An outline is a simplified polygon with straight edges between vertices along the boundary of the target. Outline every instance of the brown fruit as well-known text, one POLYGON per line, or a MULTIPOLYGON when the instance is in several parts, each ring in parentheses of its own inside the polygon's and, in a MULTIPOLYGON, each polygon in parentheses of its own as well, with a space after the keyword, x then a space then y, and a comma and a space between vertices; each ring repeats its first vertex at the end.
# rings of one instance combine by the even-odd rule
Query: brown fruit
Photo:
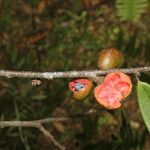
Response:
POLYGON ((124 62, 124 57, 121 51, 118 50, 114 48, 110 48, 112 49, 105 49, 99 52, 98 61, 98 67, 103 70, 111 69, 116 68, 121 68, 119 67, 123 66, 124 62))

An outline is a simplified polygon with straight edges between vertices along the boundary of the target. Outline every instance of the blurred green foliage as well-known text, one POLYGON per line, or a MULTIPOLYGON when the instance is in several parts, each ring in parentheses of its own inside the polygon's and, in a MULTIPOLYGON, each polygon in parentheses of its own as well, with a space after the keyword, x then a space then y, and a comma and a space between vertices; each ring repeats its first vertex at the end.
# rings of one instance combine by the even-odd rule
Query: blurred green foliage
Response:
MULTIPOLYGON (((52 0, 47 1, 44 10, 39 13, 37 10, 41 0, 29 0, 25 1, 19 0, 5 0, 0 2, 0 65, 1 69, 18 70, 43 71, 55 71, 80 70, 97 69, 97 55, 100 50, 107 48, 114 47, 123 51, 126 56, 126 67, 145 66, 150 64, 150 33, 149 22, 150 12, 149 14, 150 2, 147 7, 143 16, 139 16, 136 23, 126 21, 122 22, 117 16, 115 1, 101 0, 98 4, 93 2, 89 10, 87 6, 84 6, 81 0, 75 1, 67 0, 52 0)), ((148 149, 146 144, 149 137, 142 120, 138 112, 139 108, 136 105, 136 98, 134 94, 126 103, 130 106, 123 105, 123 109, 124 113, 118 112, 119 116, 111 115, 106 115, 107 111, 98 116, 92 117, 71 123, 61 123, 66 132, 60 132, 54 123, 47 126, 47 127, 59 141, 70 149, 91 149, 89 150, 110 149, 114 150, 123 149, 134 149, 138 150, 143 148, 148 149), (139 125, 131 126, 131 121, 139 125)), ((49 81, 43 80, 40 86, 31 86, 31 79, 0 79, 0 114, 1 120, 31 120, 54 116, 63 116, 83 112, 97 106, 94 100, 90 97, 82 103, 77 103, 71 99, 71 94, 68 88, 68 83, 69 79, 61 79, 49 81)), ((21 150, 19 149, 32 150, 55 149, 52 144, 48 142, 36 129, 14 128, 8 129, 0 129, 0 149, 5 150, 21 150)), ((148 82, 149 79, 149 73, 141 77, 148 82)))
POLYGON ((116 6, 118 11, 118 15, 121 19, 122 21, 126 20, 134 22, 136 22, 143 12, 145 12, 148 5, 148 0, 131 0, 133 1, 129 0, 117 0, 116 2, 116 6))

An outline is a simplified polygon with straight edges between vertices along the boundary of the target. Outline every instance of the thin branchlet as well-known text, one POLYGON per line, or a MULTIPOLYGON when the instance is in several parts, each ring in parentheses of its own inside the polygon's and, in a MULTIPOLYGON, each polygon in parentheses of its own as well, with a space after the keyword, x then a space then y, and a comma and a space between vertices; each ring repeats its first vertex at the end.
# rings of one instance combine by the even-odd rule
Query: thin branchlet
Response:
POLYGON ((53 117, 36 120, 30 121, 0 121, 0 128, 13 127, 23 127, 32 128, 36 128, 44 134, 42 135, 45 135, 57 148, 61 150, 65 150, 65 147, 58 142, 54 137, 43 125, 44 124, 50 123, 53 122, 58 122, 71 121, 75 119, 85 118, 86 116, 94 114, 97 114, 103 110, 104 109, 90 109, 89 111, 82 113, 80 113, 64 117, 53 117))

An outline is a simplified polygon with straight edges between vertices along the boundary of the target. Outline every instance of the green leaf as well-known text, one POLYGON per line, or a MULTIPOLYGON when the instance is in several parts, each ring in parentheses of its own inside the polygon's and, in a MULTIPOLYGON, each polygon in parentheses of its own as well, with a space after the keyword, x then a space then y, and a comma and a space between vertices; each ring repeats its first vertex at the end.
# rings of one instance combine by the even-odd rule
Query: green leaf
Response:
POLYGON ((139 81, 137 87, 138 101, 141 111, 144 121, 150 133, 150 85, 147 83, 139 81))
POLYGON ((137 21, 143 12, 145 12, 148 5, 148 0, 116 0, 116 4, 117 12, 118 15, 122 21, 126 21, 126 20, 135 22, 136 21, 137 21))

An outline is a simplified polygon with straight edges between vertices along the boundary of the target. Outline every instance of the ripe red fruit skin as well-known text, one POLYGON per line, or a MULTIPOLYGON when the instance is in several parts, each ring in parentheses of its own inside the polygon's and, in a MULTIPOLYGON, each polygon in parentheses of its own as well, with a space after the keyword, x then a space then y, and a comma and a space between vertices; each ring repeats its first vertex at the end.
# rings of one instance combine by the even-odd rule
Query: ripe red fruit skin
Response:
POLYGON ((76 79, 70 82, 69 83, 69 88, 73 93, 72 98, 73 96, 73 99, 81 101, 85 99, 89 94, 93 86, 92 82, 90 80, 86 79, 76 79))
MULTIPOLYGON (((131 77, 125 74, 126 73, 118 72, 113 72, 111 73, 110 73, 105 77, 104 82, 107 83, 108 82, 116 86, 119 86, 120 83, 125 84, 129 86, 127 90, 123 95, 123 98, 125 98, 131 93, 132 89, 132 83, 130 78, 131 77), (113 82, 110 82, 110 80, 113 80, 113 82), (116 77, 117 75, 117 79, 116 77)), ((124 85, 123 87, 125 87, 124 85)))
POLYGON ((105 78, 103 83, 97 86, 94 90, 94 95, 98 103, 104 107, 108 109, 115 109, 120 107, 121 105, 121 103, 120 102, 130 94, 132 90, 132 84, 131 80, 129 76, 121 72, 111 72, 113 73, 109 73, 105 78))

